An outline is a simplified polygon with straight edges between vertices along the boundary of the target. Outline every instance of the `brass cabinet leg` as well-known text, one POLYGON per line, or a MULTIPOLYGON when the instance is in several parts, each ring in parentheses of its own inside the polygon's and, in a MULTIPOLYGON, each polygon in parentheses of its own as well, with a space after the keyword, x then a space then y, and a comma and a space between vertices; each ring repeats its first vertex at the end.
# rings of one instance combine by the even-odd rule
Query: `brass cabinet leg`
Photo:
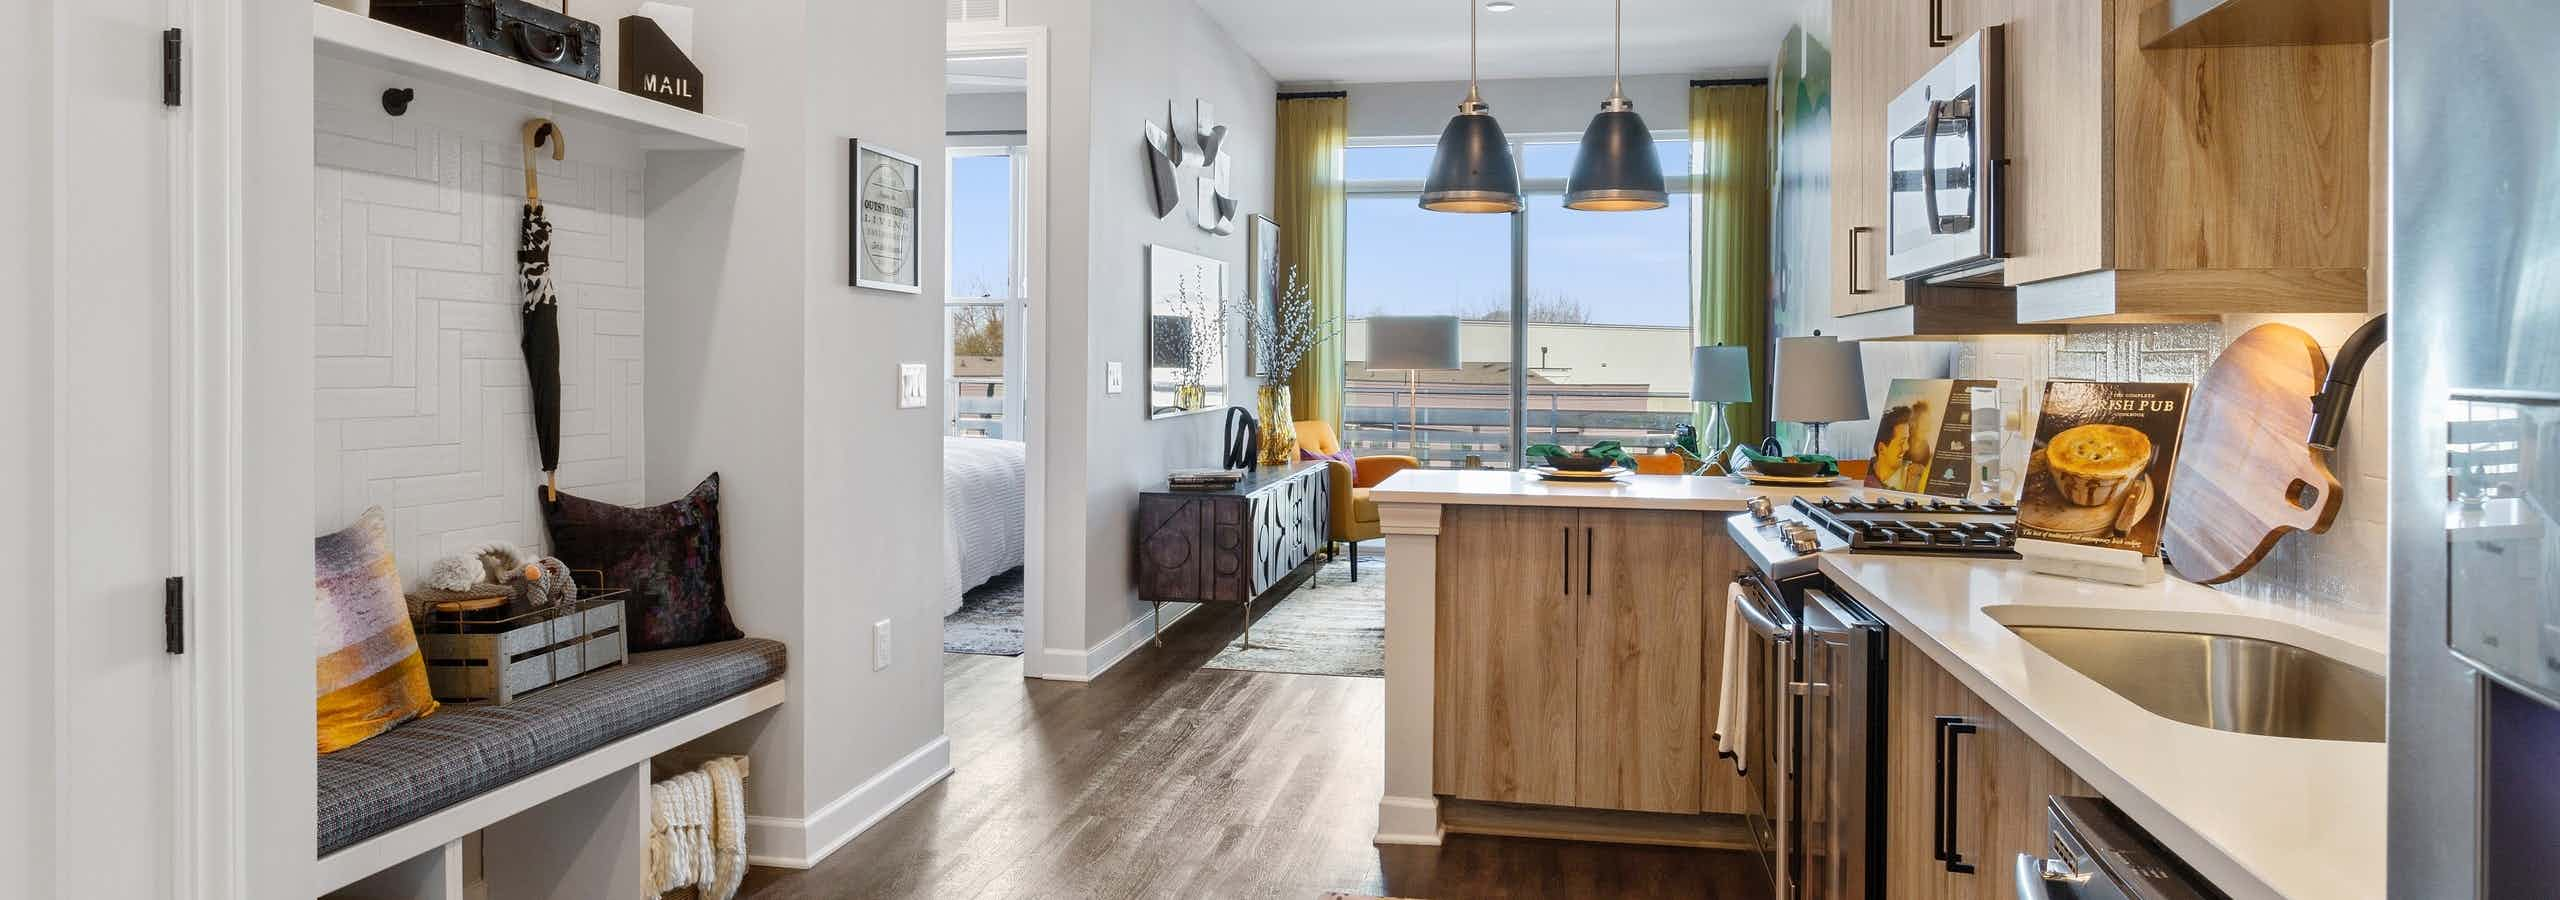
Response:
POLYGON ((1151 601, 1153 621, 1153 642, 1155 646, 1160 648, 1165 645, 1161 637, 1162 622, 1161 617, 1161 601, 1151 601))

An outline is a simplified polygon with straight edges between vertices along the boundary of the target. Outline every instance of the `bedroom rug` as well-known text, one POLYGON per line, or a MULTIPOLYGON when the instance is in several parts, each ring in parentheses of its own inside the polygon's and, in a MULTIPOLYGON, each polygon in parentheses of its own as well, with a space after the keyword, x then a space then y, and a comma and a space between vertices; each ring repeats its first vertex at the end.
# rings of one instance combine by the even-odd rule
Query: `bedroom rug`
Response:
POLYGON ((947 652, 1008 656, 1019 656, 1024 650, 1023 612, 1023 568, 1016 567, 965 593, 961 609, 946 617, 944 647, 947 652))
POLYGON ((1252 626, 1253 647, 1245 650, 1240 634, 1203 667, 1216 669, 1363 677, 1383 677, 1385 568, 1381 555, 1364 549, 1360 581, 1351 582, 1348 553, 1326 563, 1308 580, 1260 614, 1252 626))

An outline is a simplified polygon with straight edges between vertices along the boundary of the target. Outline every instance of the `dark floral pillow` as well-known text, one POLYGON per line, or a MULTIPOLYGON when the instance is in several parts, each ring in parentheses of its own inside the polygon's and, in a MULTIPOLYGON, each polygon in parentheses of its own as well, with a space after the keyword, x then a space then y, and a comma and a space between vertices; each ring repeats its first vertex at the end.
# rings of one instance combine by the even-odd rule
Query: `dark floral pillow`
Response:
POLYGON ((624 605, 626 640, 631 651, 673 648, 741 638, 725 605, 718 518, 719 476, 715 472, 682 499, 654 507, 632 508, 563 494, 542 504, 554 555, 574 569, 601 570, 604 587, 631 589, 624 605))

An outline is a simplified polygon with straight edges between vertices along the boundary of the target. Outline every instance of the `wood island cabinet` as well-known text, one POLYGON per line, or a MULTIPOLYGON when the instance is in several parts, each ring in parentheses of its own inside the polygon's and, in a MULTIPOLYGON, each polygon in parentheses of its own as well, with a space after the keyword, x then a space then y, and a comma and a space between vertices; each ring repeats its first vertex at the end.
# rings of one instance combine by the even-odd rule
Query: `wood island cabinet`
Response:
POLYGON ((2045 801, 2052 795, 2092 795, 2093 789, 1898 633, 1890 642, 1888 698, 1886 896, 1901 900, 2008 900, 2017 896, 2013 863, 2019 853, 2047 855, 2045 801))
POLYGON ((1709 652, 1721 652, 1721 603, 1739 553, 1721 533, 1721 519, 1702 512, 1467 505, 1446 507, 1437 548, 1433 792, 1466 800, 1670 813, 1742 812, 1745 799, 1739 779, 1708 750, 1716 683, 1709 652))

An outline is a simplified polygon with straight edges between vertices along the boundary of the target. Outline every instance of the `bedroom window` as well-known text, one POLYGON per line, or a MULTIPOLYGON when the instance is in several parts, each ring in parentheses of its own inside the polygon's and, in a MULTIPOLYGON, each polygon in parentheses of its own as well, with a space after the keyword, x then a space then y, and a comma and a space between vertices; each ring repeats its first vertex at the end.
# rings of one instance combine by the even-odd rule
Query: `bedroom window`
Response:
POLYGON ((1014 351, 1027 301, 1021 262, 1024 221, 1019 177, 1024 147, 968 147, 949 150, 946 282, 946 434, 1018 440, 1011 424, 1022 421, 1022 358, 1014 351))
POLYGON ((1562 193, 1577 147, 1573 136, 1534 135, 1514 139, 1528 203, 1512 216, 1468 216, 1424 212, 1414 205, 1433 151, 1427 140, 1355 140, 1344 157, 1348 190, 1347 329, 1344 413, 1346 443, 1367 453, 1413 453, 1431 467, 1515 467, 1521 448, 1538 442, 1577 446, 1614 439, 1632 448, 1662 447, 1693 412, 1687 396, 1695 301, 1691 192, 1692 150, 1684 133, 1656 134, 1673 201, 1667 209, 1637 213, 1590 213, 1562 209, 1562 193), (1462 370, 1419 373, 1419 390, 1408 391, 1404 372, 1366 371, 1364 319, 1369 315, 1451 315, 1462 317, 1462 370), (1419 413, 1418 433, 1406 424, 1419 413))

